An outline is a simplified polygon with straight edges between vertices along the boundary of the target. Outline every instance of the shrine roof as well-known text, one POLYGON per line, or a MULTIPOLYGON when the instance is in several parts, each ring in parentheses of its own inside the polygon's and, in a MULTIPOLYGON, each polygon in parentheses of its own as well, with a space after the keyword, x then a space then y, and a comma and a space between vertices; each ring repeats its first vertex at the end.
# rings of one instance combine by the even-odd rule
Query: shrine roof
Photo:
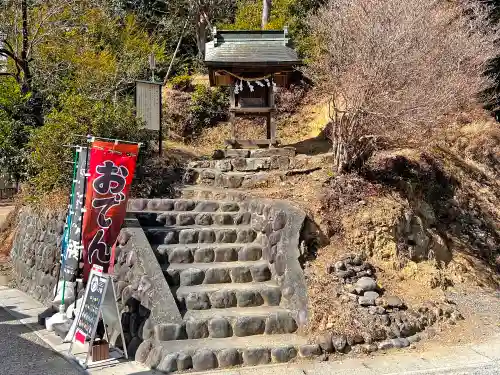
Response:
POLYGON ((286 29, 284 30, 232 31, 215 31, 213 41, 206 43, 205 60, 206 65, 210 67, 237 66, 289 66, 300 65, 301 61, 297 53, 291 45, 286 29))

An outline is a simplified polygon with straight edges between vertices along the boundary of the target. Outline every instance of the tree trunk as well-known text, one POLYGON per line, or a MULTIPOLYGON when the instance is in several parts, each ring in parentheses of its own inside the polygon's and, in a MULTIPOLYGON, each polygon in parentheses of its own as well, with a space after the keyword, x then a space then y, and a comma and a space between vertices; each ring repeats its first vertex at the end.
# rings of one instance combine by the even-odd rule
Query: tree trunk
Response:
POLYGON ((262 22, 262 29, 264 30, 269 22, 271 9, 272 5, 272 0, 263 0, 262 22))
POLYGON ((334 167, 334 171, 338 173, 344 173, 349 162, 349 156, 347 152, 347 148, 346 141, 345 137, 342 131, 343 127, 343 118, 341 118, 336 121, 332 121, 332 131, 331 135, 332 147, 332 151, 334 167))
POLYGON ((28 48, 28 25, 27 4, 27 0, 22 0, 21 6, 22 8, 22 47, 21 56, 22 68, 24 75, 24 81, 22 89, 23 93, 25 94, 31 91, 31 83, 32 79, 28 64, 28 58, 27 54, 28 48))

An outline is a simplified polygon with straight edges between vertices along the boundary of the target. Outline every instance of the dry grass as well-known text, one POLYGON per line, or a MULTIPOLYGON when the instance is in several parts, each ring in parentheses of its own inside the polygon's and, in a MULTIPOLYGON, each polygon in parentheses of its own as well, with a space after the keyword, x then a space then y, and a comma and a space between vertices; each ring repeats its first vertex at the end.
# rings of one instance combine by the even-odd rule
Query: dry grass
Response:
POLYGON ((498 47, 495 42, 500 34, 499 25, 491 22, 490 11, 484 3, 470 0, 451 2, 428 0, 413 1, 399 0, 329 0, 309 21, 315 43, 309 71, 315 78, 327 96, 332 97, 332 130, 331 135, 336 165, 338 172, 352 169, 369 156, 384 138, 403 142, 425 142, 433 133, 433 129, 450 120, 450 115, 477 107, 477 96, 495 85, 493 76, 484 74, 489 68, 490 61, 498 55, 498 47))

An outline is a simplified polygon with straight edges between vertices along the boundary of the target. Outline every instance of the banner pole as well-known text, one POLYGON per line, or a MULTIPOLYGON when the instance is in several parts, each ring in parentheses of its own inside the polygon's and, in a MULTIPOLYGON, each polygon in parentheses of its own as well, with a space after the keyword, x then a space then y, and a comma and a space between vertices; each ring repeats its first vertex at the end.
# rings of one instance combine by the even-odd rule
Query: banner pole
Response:
POLYGON ((64 249, 62 265, 63 271, 63 281, 62 292, 61 305, 60 309, 64 310, 65 300, 66 279, 64 275, 64 269, 66 257, 66 252, 68 251, 67 247, 69 246, 69 238, 71 229, 72 219, 72 213, 75 196, 74 197, 75 192, 75 188, 77 173, 77 167, 79 156, 79 152, 78 149, 75 153, 74 162, 73 175, 71 195, 70 202, 70 214, 68 217, 68 221, 67 236, 66 243, 64 240, 63 242, 65 249, 64 249))
POLYGON ((87 138, 87 141, 91 143, 92 139, 96 139, 114 142, 116 141, 120 143, 132 144, 136 144, 140 146, 138 147, 142 146, 143 143, 141 142, 129 141, 120 139, 112 138, 108 138, 95 136, 89 135, 84 135, 74 134, 74 136, 78 137, 82 137, 87 138))
MULTIPOLYGON (((78 153, 76 151, 73 162, 66 162, 74 165, 72 185, 72 191, 70 195, 68 210, 69 213, 67 217, 65 230, 63 234, 63 240, 61 246, 62 246, 61 253, 62 257, 61 261, 61 265, 58 271, 56 286, 55 291, 54 298, 56 297, 58 292, 59 280, 61 273, 61 268, 64 268, 64 250, 65 252, 64 245, 64 237, 67 237, 67 233, 69 233, 70 229, 70 225, 67 224, 70 222, 71 218, 70 219, 73 200, 73 196, 75 180, 75 168, 77 160, 78 153)), ((65 284, 63 280, 63 295, 62 299, 64 299, 64 286, 65 284)), ((63 279, 64 277, 64 271, 63 273, 63 279)))
MULTIPOLYGON (((87 150, 85 164, 84 182, 83 186, 82 209, 82 216, 80 222, 80 245, 78 248, 78 273, 80 270, 79 266, 82 253, 83 244, 82 241, 82 235, 83 225, 85 214, 85 204, 86 198, 87 182, 88 164, 90 156, 91 147, 87 147, 87 150)), ((77 304, 77 300, 78 282, 75 282, 75 299, 74 306, 76 310, 77 304)))

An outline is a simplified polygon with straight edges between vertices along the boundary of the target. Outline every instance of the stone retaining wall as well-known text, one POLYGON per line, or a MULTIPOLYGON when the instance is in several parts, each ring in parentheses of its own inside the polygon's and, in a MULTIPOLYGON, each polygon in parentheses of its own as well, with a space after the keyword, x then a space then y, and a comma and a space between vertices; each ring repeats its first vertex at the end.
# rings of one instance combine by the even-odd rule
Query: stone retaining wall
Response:
POLYGON ((137 349, 143 340, 154 338, 160 340, 165 340, 164 336, 168 336, 169 327, 175 327, 183 321, 162 270, 138 220, 133 215, 126 218, 124 226, 118 239, 116 261, 113 272, 116 283, 117 302, 122 315, 122 324, 129 356, 133 358, 137 349))
POLYGON ((306 216, 303 211, 284 201, 259 199, 249 201, 248 208, 252 215, 251 224, 252 228, 259 233, 258 237, 263 245, 263 259, 267 260, 274 279, 281 288, 282 301, 280 305, 292 311, 299 327, 304 327, 307 323, 307 288, 304 274, 299 261, 301 254, 299 241, 301 232, 306 216))
POLYGON ((14 272, 14 277, 17 287, 46 305, 54 298, 53 294, 60 265, 60 246, 66 217, 64 211, 54 212, 42 214, 29 207, 23 207, 19 213, 16 233, 11 253, 14 272))

